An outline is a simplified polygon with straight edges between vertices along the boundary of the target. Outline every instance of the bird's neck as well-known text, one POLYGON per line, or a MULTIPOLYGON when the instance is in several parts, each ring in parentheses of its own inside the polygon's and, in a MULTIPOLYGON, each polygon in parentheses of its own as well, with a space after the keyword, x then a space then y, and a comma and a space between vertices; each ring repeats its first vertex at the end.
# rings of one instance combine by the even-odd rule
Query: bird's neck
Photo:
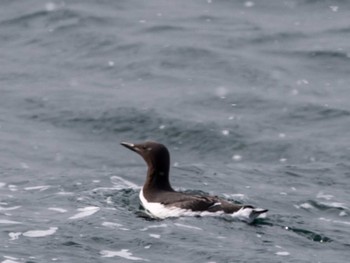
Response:
POLYGON ((154 189, 166 191, 174 191, 171 186, 169 180, 169 171, 167 170, 161 170, 152 168, 148 168, 147 176, 146 181, 144 187, 145 191, 147 189, 154 189))

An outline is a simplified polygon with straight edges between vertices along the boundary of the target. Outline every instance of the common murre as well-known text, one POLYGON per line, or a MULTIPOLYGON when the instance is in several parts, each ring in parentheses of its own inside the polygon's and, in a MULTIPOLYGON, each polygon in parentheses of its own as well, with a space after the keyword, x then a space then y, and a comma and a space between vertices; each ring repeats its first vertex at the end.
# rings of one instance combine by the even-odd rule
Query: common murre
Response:
POLYGON ((254 219, 268 211, 267 209, 259 209, 249 205, 240 205, 231 203, 216 196, 209 196, 193 195, 175 191, 171 186, 169 180, 170 158, 169 151, 164 145, 154 142, 148 141, 143 143, 137 144, 122 142, 121 145, 137 153, 143 157, 148 166, 146 181, 139 195, 141 203, 149 215, 153 217, 163 219, 168 217, 189 216, 201 216, 208 215, 229 214, 242 220, 251 223, 254 219))

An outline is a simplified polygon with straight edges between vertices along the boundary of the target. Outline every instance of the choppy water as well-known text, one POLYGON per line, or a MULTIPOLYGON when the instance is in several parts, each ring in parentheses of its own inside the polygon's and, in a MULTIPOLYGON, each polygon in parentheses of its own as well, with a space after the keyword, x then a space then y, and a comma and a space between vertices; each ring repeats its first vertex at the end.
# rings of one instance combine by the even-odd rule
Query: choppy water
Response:
POLYGON ((0 263, 43 262, 254 262, 347 262, 350 255, 350 186, 350 103, 350 2, 338 0, 234 1, 221 0, 171 1, 39 1, 2 0, 0 6, 0 263), (222 218, 181 218, 159 221, 147 220, 140 214, 138 192, 145 178, 145 165, 140 157, 120 146, 119 141, 139 142, 147 139, 157 140, 167 145, 172 155, 171 182, 175 188, 194 191, 200 190, 240 202, 270 209, 268 217, 251 225, 222 218))

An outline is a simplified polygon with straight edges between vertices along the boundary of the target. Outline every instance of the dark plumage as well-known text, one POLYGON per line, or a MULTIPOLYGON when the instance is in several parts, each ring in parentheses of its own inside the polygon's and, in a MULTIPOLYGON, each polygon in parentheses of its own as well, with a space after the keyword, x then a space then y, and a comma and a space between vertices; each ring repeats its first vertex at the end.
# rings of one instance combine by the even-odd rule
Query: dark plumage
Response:
POLYGON ((193 195, 175 191, 171 186, 169 180, 170 155, 167 149, 164 145, 154 142, 149 142, 137 144, 123 142, 120 144, 137 153, 143 157, 148 166, 146 181, 142 190, 144 199, 151 203, 159 203, 167 207, 176 207, 193 211, 194 212, 199 211, 216 212, 220 211, 231 214, 245 208, 251 208, 255 218, 260 214, 267 212, 267 209, 255 209, 251 206, 247 205, 240 205, 231 203, 216 196, 207 196, 193 195))

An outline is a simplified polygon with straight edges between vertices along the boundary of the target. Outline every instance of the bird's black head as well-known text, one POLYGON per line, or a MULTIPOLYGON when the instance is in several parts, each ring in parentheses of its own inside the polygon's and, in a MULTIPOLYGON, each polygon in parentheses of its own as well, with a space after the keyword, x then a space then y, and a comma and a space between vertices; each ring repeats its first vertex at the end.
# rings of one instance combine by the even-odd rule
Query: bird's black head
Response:
POLYGON ((122 142, 121 145, 141 155, 147 164, 150 171, 148 172, 157 172, 157 174, 167 176, 169 172, 170 158, 169 152, 166 147, 162 144, 150 141, 147 142, 136 144, 126 142, 122 142))

